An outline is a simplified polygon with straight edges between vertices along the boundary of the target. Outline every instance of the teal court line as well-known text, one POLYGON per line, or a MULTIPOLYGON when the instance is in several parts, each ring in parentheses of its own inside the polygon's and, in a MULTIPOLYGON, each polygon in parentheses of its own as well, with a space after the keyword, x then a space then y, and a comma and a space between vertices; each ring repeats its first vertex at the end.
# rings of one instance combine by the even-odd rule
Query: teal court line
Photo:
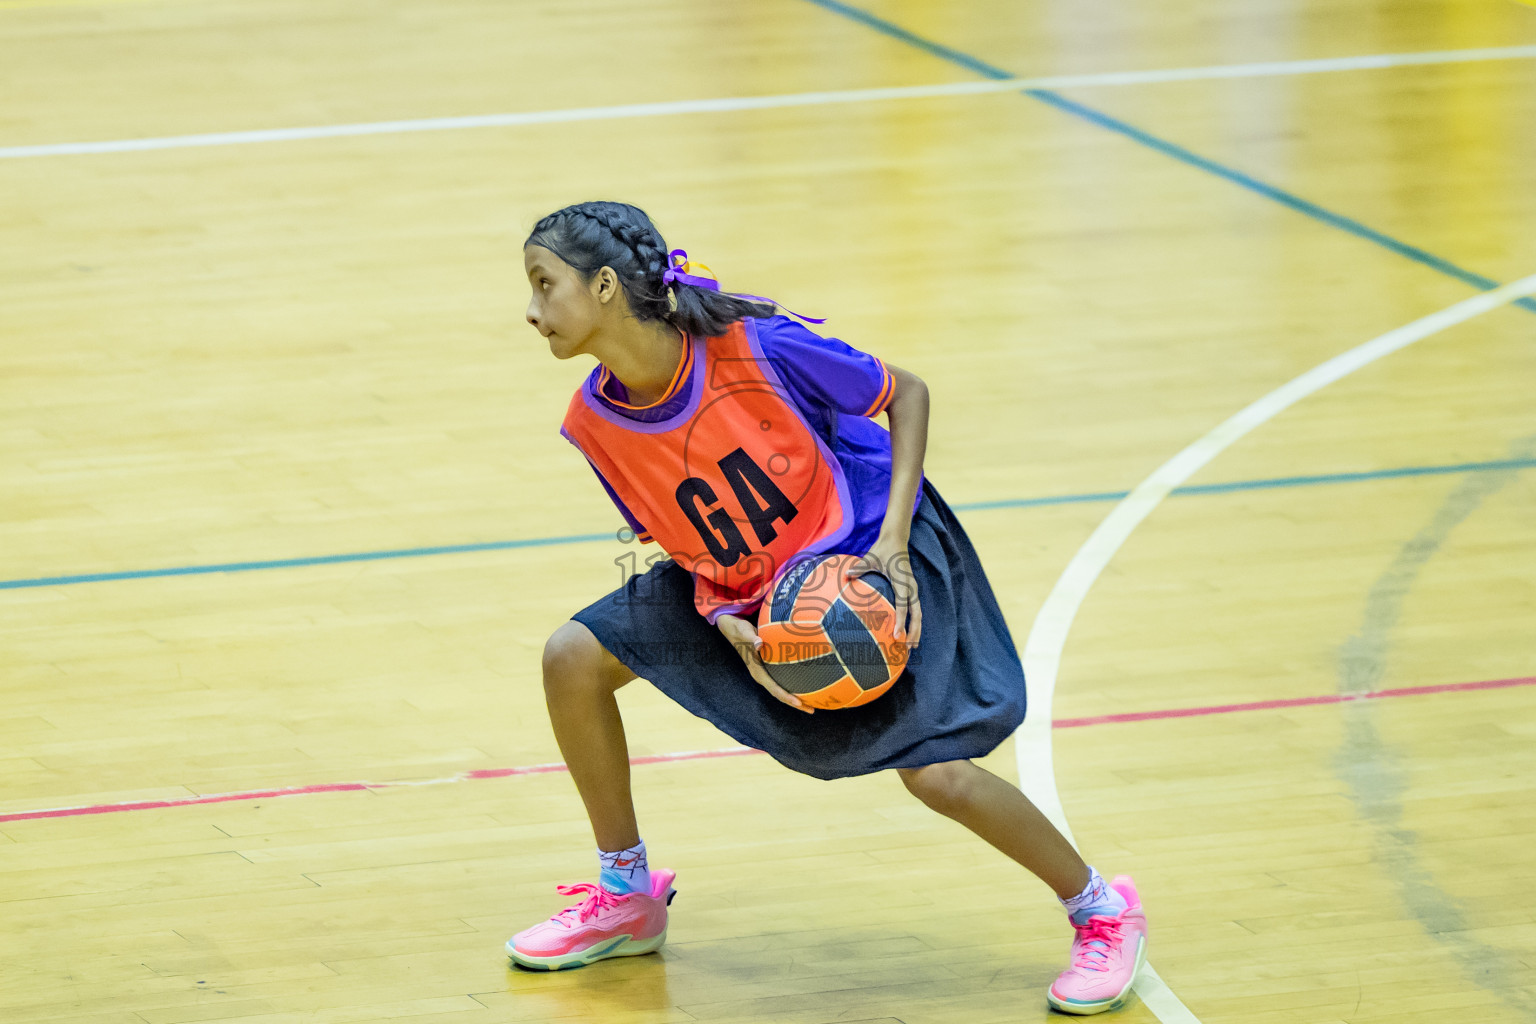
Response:
MULTIPOLYGON (((1347 232, 1484 291, 1498 287, 1501 282, 1466 269, 1421 248, 1405 243, 1358 221, 1326 209, 1314 203, 1208 158, 1051 90, 1037 88, 1020 90, 1025 95, 1116 133, 1163 154, 1228 181, 1325 224, 1347 232)), ((838 0, 806 0, 815 5, 866 26, 948 62, 995 81, 1019 77, 981 59, 927 39, 867 11, 838 0)), ((1512 304, 1536 313, 1536 298, 1523 297, 1512 304)))
MULTIPOLYGON (((293 558, 6 580, 0 581, 0 590, 34 588, 114 581, 269 570, 553 546, 617 540, 616 531, 475 543, 349 553, 293 558)), ((1345 484, 1371 481, 1536 468, 1536 457, 1396 468, 1371 471, 1280 477, 1184 486, 1170 492, 1175 496, 1195 496, 1300 487, 1345 484)), ((1125 498, 1129 491, 1108 491, 954 504, 955 511, 981 511, 1111 502, 1125 498)))

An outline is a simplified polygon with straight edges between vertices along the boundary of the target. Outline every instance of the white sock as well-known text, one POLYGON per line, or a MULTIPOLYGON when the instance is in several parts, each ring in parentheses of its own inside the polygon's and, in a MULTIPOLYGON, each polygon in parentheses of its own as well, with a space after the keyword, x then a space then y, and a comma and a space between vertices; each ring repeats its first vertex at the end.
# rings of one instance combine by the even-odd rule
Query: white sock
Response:
POLYGON ((1108 885, 1096 870, 1089 866, 1090 879, 1084 890, 1076 896, 1060 901, 1068 913, 1074 925, 1082 925, 1092 916, 1116 916, 1125 910, 1128 905, 1125 899, 1119 892, 1108 885))
POLYGON ((606 889, 616 894, 635 893, 650 895, 651 883, 645 845, 643 838, 637 845, 625 850, 614 852, 598 851, 600 866, 599 882, 606 889))

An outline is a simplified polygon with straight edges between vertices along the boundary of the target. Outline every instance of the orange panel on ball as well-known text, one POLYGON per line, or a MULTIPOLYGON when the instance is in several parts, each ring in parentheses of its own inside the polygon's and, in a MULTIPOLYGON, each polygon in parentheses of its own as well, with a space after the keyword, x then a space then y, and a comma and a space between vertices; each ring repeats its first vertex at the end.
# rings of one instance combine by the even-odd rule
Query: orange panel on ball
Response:
POLYGON ((824 689, 800 695, 800 699, 806 704, 816 708, 830 710, 850 707, 863 701, 867 694, 851 677, 845 675, 842 679, 824 689))

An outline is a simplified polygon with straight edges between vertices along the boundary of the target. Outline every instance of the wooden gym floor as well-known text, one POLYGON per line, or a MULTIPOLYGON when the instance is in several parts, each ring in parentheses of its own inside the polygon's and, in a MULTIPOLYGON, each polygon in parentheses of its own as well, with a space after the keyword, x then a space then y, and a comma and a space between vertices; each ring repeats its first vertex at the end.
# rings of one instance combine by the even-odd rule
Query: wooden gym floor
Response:
MULTIPOLYGON (((1282 1024, 1536 1021, 1536 302, 1470 315, 1307 396, 1227 446, 1123 539, 1064 633, 1035 614, 1123 494, 1231 415, 1334 356, 1536 269, 1536 49, 1536 8, 1506 0, 1177 0, 1161 3, 868 0, 537 4, 483 0, 0 0, 0 966, 0 1021, 60 1024, 618 1022, 1037 1022, 1070 938, 1046 889, 882 775, 822 785, 746 753, 639 682, 622 692, 644 832, 656 862, 680 871, 669 944, 661 954, 550 976, 508 970, 502 941, 562 904, 553 886, 592 875, 591 838, 569 780, 557 763, 537 677, 543 638, 618 580, 617 515, 554 426, 587 365, 556 363, 522 319, 521 239, 537 217, 572 200, 627 198, 727 283, 830 318, 826 330, 926 377, 935 396, 928 471, 971 531, 1017 635, 1064 641, 1054 695, 1035 693, 1034 722, 1054 719, 1055 784, 1089 862, 1137 877, 1150 912, 1153 985, 1117 1019, 1282 1024), (1009 76, 1087 76, 1034 91, 822 97, 445 124, 444 118, 988 81, 1009 76), (1325 59, 1339 63, 1114 79, 1111 74, 1325 59), (1471 51, 1376 67, 1348 57, 1471 51)), ((1014 742, 986 763, 1017 778, 1014 742)))

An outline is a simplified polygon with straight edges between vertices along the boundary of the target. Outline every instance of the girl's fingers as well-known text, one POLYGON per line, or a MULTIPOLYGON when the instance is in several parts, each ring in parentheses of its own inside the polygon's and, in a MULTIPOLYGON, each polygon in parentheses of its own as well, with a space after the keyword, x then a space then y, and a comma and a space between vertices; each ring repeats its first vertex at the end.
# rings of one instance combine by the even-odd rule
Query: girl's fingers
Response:
POLYGON ((921 606, 915 578, 910 578, 905 581, 901 593, 903 600, 904 613, 898 621, 903 624, 909 647, 916 646, 921 634, 921 606))
POLYGON ((784 690, 775 682, 755 656, 753 660, 748 662, 748 670, 755 680, 767 690, 770 694, 783 703, 807 713, 814 713, 814 710, 806 706, 795 696, 784 690))
POLYGON ((771 695, 783 703, 808 714, 814 714, 814 709, 804 704, 796 696, 785 691, 770 679, 764 685, 771 695))
POLYGON ((762 663, 756 649, 760 642, 754 635, 738 641, 734 644, 752 678, 761 685, 776 699, 790 706, 808 713, 814 713, 814 710, 804 705, 798 698, 784 690, 773 680, 762 663))

